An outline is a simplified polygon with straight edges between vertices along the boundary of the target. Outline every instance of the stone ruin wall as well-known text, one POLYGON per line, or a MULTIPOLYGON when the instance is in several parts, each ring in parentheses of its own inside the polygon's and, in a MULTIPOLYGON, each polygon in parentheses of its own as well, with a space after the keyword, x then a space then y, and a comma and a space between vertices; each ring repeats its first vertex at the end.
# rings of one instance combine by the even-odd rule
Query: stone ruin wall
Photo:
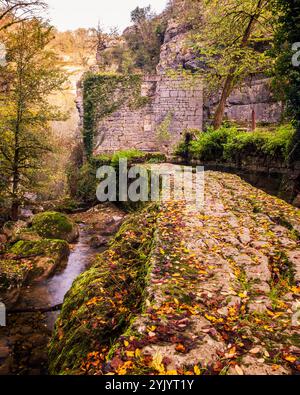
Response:
POLYGON ((186 86, 184 79, 176 79, 165 76, 148 76, 144 78, 142 86, 142 96, 149 98, 149 103, 137 110, 133 110, 126 107, 121 108, 98 124, 95 142, 94 154, 114 152, 120 150, 135 148, 144 151, 152 151, 171 152, 173 147, 177 145, 180 140, 185 129, 202 129, 203 121, 203 96, 201 83, 196 83, 192 86, 186 86), (159 127, 169 115, 171 120, 169 129, 170 139, 164 141, 159 134, 159 127))

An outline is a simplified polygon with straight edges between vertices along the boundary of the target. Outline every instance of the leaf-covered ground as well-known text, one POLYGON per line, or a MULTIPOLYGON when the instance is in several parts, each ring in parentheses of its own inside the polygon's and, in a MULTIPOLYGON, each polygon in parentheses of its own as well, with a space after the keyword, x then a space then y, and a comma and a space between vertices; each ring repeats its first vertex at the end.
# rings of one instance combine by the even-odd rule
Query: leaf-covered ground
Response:
MULTIPOLYGON (((123 229, 121 244, 132 245, 126 250, 115 243, 105 255, 107 268, 120 278, 119 289, 102 287, 103 292, 99 299, 87 293, 81 299, 79 304, 73 304, 73 310, 59 320, 56 337, 51 345, 53 373, 102 374, 169 374, 204 375, 227 374, 235 375, 262 374, 295 374, 300 372, 300 330, 298 318, 300 314, 300 250, 299 246, 300 224, 300 211, 282 201, 252 187, 237 176, 214 172, 206 172, 205 209, 199 209, 193 203, 184 201, 170 201, 160 205, 151 215, 151 233, 145 231, 149 225, 143 213, 144 228, 135 227, 123 229), (67 345, 70 333, 78 335, 78 311, 85 312, 88 308, 93 310, 93 330, 87 325, 81 336, 89 339, 84 352, 76 356, 76 369, 73 361, 66 364, 63 345, 67 345), (127 309, 125 321, 113 338, 109 337, 107 330, 118 317, 121 307, 127 309), (150 249, 149 243, 142 259, 138 258, 141 252, 140 248, 151 234, 154 240, 150 249), (134 305, 128 296, 131 291, 139 297, 139 303, 134 305), (135 280, 145 286, 145 292, 136 293, 135 280), (106 325, 106 335, 97 341, 102 325, 106 325), (132 254, 134 242, 139 250, 139 254, 132 254), (124 275, 134 279, 128 288, 128 281, 124 275), (74 318, 73 325, 66 322, 70 316, 74 318), (141 283, 140 273, 148 274, 141 283), (103 312, 104 301, 110 313, 103 312), (142 271, 138 264, 147 266, 147 270, 142 271), (135 276, 129 273, 134 269, 135 276)), ((66 299, 66 308, 79 297, 78 282, 66 299)), ((103 265, 103 256, 99 261, 103 265)))

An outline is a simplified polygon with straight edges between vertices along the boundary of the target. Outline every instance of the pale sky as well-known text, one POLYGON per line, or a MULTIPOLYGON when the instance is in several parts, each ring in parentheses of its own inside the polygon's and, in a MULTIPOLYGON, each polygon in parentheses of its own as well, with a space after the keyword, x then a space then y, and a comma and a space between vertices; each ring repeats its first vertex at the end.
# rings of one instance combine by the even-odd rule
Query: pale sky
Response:
POLYGON ((150 4, 153 10, 159 13, 164 9, 167 3, 167 0, 45 0, 49 5, 49 9, 48 16, 52 24, 60 30, 60 31, 71 30, 81 27, 88 28, 97 26, 99 20, 104 28, 108 29, 111 27, 118 27, 121 33, 130 23, 130 12, 137 7, 144 7, 150 4))

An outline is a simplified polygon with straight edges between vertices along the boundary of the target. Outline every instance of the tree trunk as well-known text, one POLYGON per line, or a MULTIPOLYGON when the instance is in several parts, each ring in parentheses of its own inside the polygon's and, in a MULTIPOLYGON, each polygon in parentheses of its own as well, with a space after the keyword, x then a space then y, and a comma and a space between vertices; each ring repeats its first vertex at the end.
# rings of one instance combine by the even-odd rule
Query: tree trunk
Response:
POLYGON ((256 112, 254 108, 252 111, 252 123, 251 127, 252 131, 255 131, 256 129, 256 112))
POLYGON ((20 206, 18 193, 19 191, 19 183, 20 179, 19 168, 19 134, 20 130, 21 118, 20 103, 19 105, 17 117, 15 133, 14 152, 13 166, 12 189, 12 197, 11 216, 13 221, 17 221, 18 220, 19 210, 19 206, 20 206))
POLYGON ((19 182, 19 174, 17 165, 18 161, 18 150, 16 150, 15 159, 15 168, 13 176, 12 195, 11 215, 11 217, 13 221, 17 221, 18 220, 19 212, 19 208, 20 204, 18 196, 19 182))
POLYGON ((222 124, 224 116, 226 104, 228 98, 232 90, 233 82, 233 75, 228 75, 226 79, 224 87, 222 93, 221 98, 216 111, 215 113, 213 125, 214 129, 216 130, 220 128, 222 124))
POLYGON ((11 207, 11 217, 12 221, 17 221, 19 217, 19 207, 20 205, 18 201, 16 200, 14 200, 11 207))

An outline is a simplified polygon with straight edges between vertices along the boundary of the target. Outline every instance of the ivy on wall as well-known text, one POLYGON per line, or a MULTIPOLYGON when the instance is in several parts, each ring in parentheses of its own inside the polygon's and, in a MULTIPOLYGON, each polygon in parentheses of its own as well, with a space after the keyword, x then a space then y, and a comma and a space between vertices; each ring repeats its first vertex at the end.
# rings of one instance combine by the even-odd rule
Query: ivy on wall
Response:
POLYGON ((113 73, 92 73, 90 72, 85 75, 83 82, 83 101, 84 109, 83 132, 83 139, 86 155, 88 159, 92 157, 94 144, 94 138, 97 125, 101 120, 115 112, 124 105, 127 105, 129 108, 136 109, 143 106, 148 103, 149 98, 141 96, 142 75, 133 74, 127 75, 113 73))
POLYGON ((156 136, 159 142, 163 144, 170 142, 171 138, 170 128, 173 120, 174 114, 171 112, 169 112, 165 117, 158 127, 156 131, 156 136))

